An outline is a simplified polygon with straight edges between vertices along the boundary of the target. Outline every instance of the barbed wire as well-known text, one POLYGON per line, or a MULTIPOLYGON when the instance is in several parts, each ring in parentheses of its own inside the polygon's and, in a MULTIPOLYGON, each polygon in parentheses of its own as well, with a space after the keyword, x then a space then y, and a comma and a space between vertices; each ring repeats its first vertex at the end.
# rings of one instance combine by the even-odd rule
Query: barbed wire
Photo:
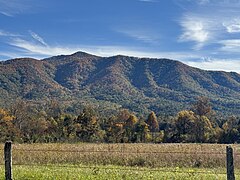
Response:
MULTIPOLYGON (((50 149, 19 149, 13 148, 13 151, 18 151, 35 152, 51 152, 68 153, 111 153, 128 154, 179 154, 196 155, 200 154, 203 155, 210 155, 208 154, 215 155, 224 155, 227 153, 225 152, 220 152, 202 151, 196 151, 192 152, 186 151, 149 151, 131 151, 121 150, 117 151, 107 150, 109 151, 103 150, 68 150, 50 149)), ((234 153, 234 155, 240 155, 239 153, 234 153)))
MULTIPOLYGON (((93 165, 85 166, 70 164, 65 165, 56 163, 57 164, 34 163, 25 163, 19 164, 15 163, 17 164, 13 164, 13 166, 27 166, 44 167, 55 168, 76 168, 83 169, 104 170, 108 170, 131 171, 142 171, 149 172, 149 171, 169 173, 196 174, 206 174, 221 175, 225 175, 227 174, 222 172, 216 171, 209 171, 207 168, 206 171, 202 170, 202 172, 200 167, 200 170, 196 170, 189 166, 189 170, 185 170, 180 168, 172 167, 165 167, 167 168, 162 167, 154 168, 148 167, 134 166, 134 169, 132 166, 112 167, 97 165, 91 166, 93 165)), ((142 151, 138 149, 131 151, 128 149, 126 150, 124 146, 119 148, 119 150, 111 150, 111 148, 106 146, 105 150, 98 150, 93 148, 91 149, 71 149, 67 150, 59 149, 34 149, 18 148, 13 146, 12 148, 13 152, 20 151, 28 153, 35 152, 42 152, 65 153, 99 153, 110 154, 110 155, 115 153, 118 154, 149 154, 147 155, 156 154, 173 154, 196 155, 226 155, 226 152, 218 151, 220 152, 210 151, 142 151)), ((239 156, 240 154, 240 153, 234 153, 234 156, 239 156)), ((240 174, 236 173, 235 174, 235 175, 240 176, 240 174)), ((5 149, 1 148, 0 149, 2 151, 5 149)), ((0 164, 2 166, 5 164, 0 164)))

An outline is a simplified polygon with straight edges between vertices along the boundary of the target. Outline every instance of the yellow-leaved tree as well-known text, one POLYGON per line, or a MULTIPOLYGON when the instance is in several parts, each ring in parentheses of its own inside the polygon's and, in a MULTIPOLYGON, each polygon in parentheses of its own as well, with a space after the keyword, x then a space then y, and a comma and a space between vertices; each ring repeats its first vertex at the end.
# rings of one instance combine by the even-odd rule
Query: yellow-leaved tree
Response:
POLYGON ((14 118, 14 116, 10 115, 11 114, 7 111, 3 109, 0 109, 0 141, 2 142, 6 142, 4 141, 10 140, 14 141, 14 140, 22 138, 20 136, 20 132, 15 126, 13 122, 14 118))

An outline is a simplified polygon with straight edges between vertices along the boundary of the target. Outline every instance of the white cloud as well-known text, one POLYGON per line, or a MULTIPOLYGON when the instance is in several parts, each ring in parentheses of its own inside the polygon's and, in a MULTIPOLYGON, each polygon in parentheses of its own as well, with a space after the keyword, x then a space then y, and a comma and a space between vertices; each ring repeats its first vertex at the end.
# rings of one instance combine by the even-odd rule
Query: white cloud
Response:
POLYGON ((60 46, 49 46, 51 45, 46 46, 33 43, 20 38, 16 38, 9 43, 9 44, 15 47, 19 48, 20 53, 24 56, 29 56, 36 57, 34 56, 40 57, 38 56, 44 57, 53 56, 63 54, 70 54, 74 53, 78 51, 83 51, 97 55, 102 56, 124 55, 139 57, 161 58, 178 59, 178 60, 185 59, 190 59, 199 58, 199 56, 198 55, 194 55, 190 53, 184 52, 151 52, 141 49, 137 49, 132 47, 110 46, 94 46, 82 45, 60 46))
MULTIPOLYGON (((8 52, 0 51, 0 57, 3 58, 1 57, 8 58, 12 58, 10 59, 15 58, 20 56, 18 56, 19 54, 15 52, 8 52)), ((2 60, 4 59, 0 59, 0 61, 2 60)))
POLYGON ((240 60, 221 59, 220 59, 209 59, 206 61, 186 61, 184 62, 190 66, 196 67, 201 69, 210 70, 215 70, 231 72, 236 72, 240 73, 240 60))
MULTIPOLYGON (((151 52, 141 49, 135 49, 131 47, 109 46, 90 46, 84 45, 68 46, 70 47, 64 46, 49 46, 37 45, 22 39, 16 39, 9 44, 19 48, 21 56, 28 56, 38 58, 43 58, 51 56, 59 55, 63 54, 65 55, 74 53, 78 51, 82 51, 100 56, 106 56, 123 55, 139 57, 154 58, 165 58, 179 60, 191 66, 207 70, 216 70, 231 71, 240 72, 240 60, 218 59, 210 59, 212 58, 206 59, 199 61, 195 61, 201 59, 201 55, 197 54, 193 54, 190 52, 151 52)), ((20 57, 20 54, 10 54, 13 56, 20 57)))
POLYGON ((0 14, 1 14, 5 16, 12 17, 13 15, 8 12, 6 12, 2 10, 1 9, 0 14))
POLYGON ((0 14, 11 17, 17 14, 24 13, 25 13, 29 10, 32 9, 33 6, 36 6, 36 2, 35 4, 32 0, 20 0, 22 1, 16 0, 0 0, 0 14))
MULTIPOLYGON (((180 21, 180 25, 182 26, 182 33, 179 40, 185 42, 195 42, 194 50, 202 50, 204 46, 208 45, 208 54, 213 54, 213 52, 217 55, 214 57, 236 57, 240 55, 240 40, 239 36, 240 30, 240 17, 239 12, 240 4, 240 0, 210 0, 203 6, 197 6, 197 8, 192 10, 191 13, 185 13, 180 21)), ((189 1, 196 2, 195 0, 191 0, 189 1)), ((206 50, 206 48, 203 49, 206 50)))
POLYGON ((220 50, 230 52, 234 52, 239 53, 240 45, 240 39, 230 39, 226 40, 222 40, 218 42, 223 46, 220 48, 220 50))
POLYGON ((3 31, 5 30, 0 30, 0 36, 12 37, 16 37, 21 35, 11 33, 9 32, 3 31))
POLYGON ((181 0, 176 0, 180 3, 181 1, 182 6, 186 7, 183 15, 179 22, 182 28, 182 32, 179 38, 180 42, 195 42, 193 49, 198 50, 202 48, 207 45, 216 46, 214 45, 219 45, 219 41, 227 39, 233 37, 229 37, 234 33, 240 33, 240 17, 239 12, 240 4, 240 0, 187 0, 188 2, 181 0))
POLYGON ((41 43, 42 45, 47 46, 48 46, 46 42, 44 41, 42 37, 41 37, 37 34, 34 32, 30 30, 29 31, 30 35, 37 41, 41 43))
MULTIPOLYGON (((197 67, 202 69, 211 70, 216 70, 233 71, 240 72, 240 61, 236 60, 235 61, 228 59, 207 59, 201 60, 201 58, 206 52, 203 51, 199 52, 198 51, 193 53, 191 51, 187 52, 179 51, 181 52, 162 52, 150 51, 145 47, 139 48, 135 47, 111 46, 105 46, 97 45, 93 46, 85 45, 54 45, 46 44, 44 40, 40 36, 35 33, 31 35, 37 41, 32 41, 24 39, 23 40, 23 36, 14 36, 15 34, 8 33, 0 31, 1 33, 9 36, 9 45, 14 46, 14 51, 0 52, 0 57, 7 57, 11 58, 24 57, 43 58, 58 55, 65 54, 65 55, 74 53, 78 51, 82 51, 101 56, 125 55, 138 57, 155 58, 165 58, 179 60, 191 66, 197 67)), ((232 51, 237 51, 240 47, 240 39, 236 39, 234 40, 230 40, 218 41, 226 49, 221 49, 229 52, 229 48, 232 51)))
POLYGON ((48 56, 64 54, 70 54, 78 50, 76 49, 72 49, 60 47, 55 47, 43 46, 41 43, 41 45, 30 42, 23 39, 18 38, 14 38, 9 44, 18 48, 20 49, 18 50, 24 51, 26 55, 37 55, 48 56))
POLYGON ((213 5, 214 7, 219 6, 217 7, 222 7, 226 8, 231 7, 235 7, 235 8, 239 6, 240 6, 240 0, 177 0, 179 3, 179 1, 183 3, 187 2, 185 3, 187 3, 191 2, 196 4, 199 5, 213 5))
POLYGON ((238 18, 234 19, 231 21, 223 22, 223 25, 226 29, 228 33, 240 33, 240 18, 236 19, 238 18))
POLYGON ((212 29, 212 27, 209 21, 203 18, 197 17, 195 17, 191 15, 186 15, 188 16, 183 16, 185 17, 181 19, 180 24, 182 26, 183 30, 183 32, 179 39, 181 41, 191 41, 196 42, 196 44, 195 49, 199 49, 208 41, 212 38, 213 38, 213 35, 211 31, 212 29))
POLYGON ((105 56, 122 55, 138 57, 143 58, 164 58, 177 60, 192 59, 196 59, 201 58, 196 54, 194 54, 186 52, 153 52, 142 49, 135 49, 131 47, 127 47, 111 46, 96 46, 94 47, 89 47, 81 48, 88 52, 101 56, 105 56))
POLYGON ((140 41, 153 44, 158 44, 160 37, 160 36, 151 30, 141 28, 137 29, 123 28, 125 29, 117 29, 116 31, 127 36, 140 41))

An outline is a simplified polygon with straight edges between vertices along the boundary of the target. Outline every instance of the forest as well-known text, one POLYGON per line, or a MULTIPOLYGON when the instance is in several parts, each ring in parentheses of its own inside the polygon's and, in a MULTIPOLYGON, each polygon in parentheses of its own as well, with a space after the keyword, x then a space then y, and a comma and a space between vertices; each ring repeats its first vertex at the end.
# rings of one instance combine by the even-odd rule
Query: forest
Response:
POLYGON ((239 117, 231 116, 227 118, 223 118, 215 113, 208 98, 204 97, 198 97, 194 103, 188 109, 180 111, 174 116, 162 116, 156 112, 149 112, 148 117, 138 116, 126 109, 123 109, 116 113, 109 116, 100 115, 96 109, 88 106, 84 107, 77 115, 66 113, 62 110, 58 102, 54 101, 50 101, 42 110, 19 99, 13 106, 8 109, 0 108, 0 141, 4 142, 7 140, 20 143, 39 143, 66 142, 70 143, 83 142, 108 143, 236 143, 240 142, 240 124, 239 117))

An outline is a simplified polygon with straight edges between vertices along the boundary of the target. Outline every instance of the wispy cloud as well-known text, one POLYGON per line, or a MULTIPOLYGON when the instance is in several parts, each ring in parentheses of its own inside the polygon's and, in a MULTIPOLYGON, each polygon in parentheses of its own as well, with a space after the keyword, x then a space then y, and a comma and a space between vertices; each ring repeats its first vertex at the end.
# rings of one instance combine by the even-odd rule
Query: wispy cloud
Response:
MULTIPOLYGON (((179 23, 182 28, 182 32, 179 38, 180 42, 195 42, 193 49, 198 50, 202 49, 206 45, 225 45, 221 41, 233 37, 229 37, 233 34, 240 33, 240 17, 239 12, 240 4, 240 0, 217 0, 219 1, 213 0, 203 0, 199 1, 191 0, 187 1, 192 3, 192 6, 188 7, 188 10, 185 11, 179 21, 179 23)), ((186 2, 182 4, 187 4, 186 2)), ((183 2, 183 0, 180 1, 183 2)))
POLYGON ((0 29, 0 36, 13 37, 21 36, 18 34, 16 34, 5 31, 0 29))
POLYGON ((238 18, 234 19, 233 19, 229 21, 223 22, 223 25, 226 29, 228 33, 240 33, 240 18, 236 19, 238 18))
POLYGON ((199 49, 205 45, 205 43, 206 43, 214 37, 212 36, 214 36, 212 32, 213 28, 212 26, 212 22, 203 18, 194 16, 195 15, 186 15, 181 19, 180 24, 182 26, 183 32, 179 39, 179 40, 183 42, 186 41, 192 41, 196 43, 194 49, 199 49))
MULTIPOLYGON (((10 43, 10 44, 16 47, 21 51, 22 55, 27 56, 39 58, 43 58, 56 55, 65 54, 65 55, 74 53, 78 51, 84 51, 93 54, 101 56, 125 55, 138 57, 155 58, 167 58, 172 59, 179 60, 191 66, 207 70, 216 70, 231 71, 240 72, 240 60, 220 59, 204 58, 204 60, 200 54, 193 54, 190 52, 153 52, 142 49, 135 49, 131 47, 111 46, 90 46, 86 45, 56 46, 45 46, 37 44, 32 43, 22 39, 16 39, 10 43)), ((19 58, 19 54, 10 54, 13 55, 18 55, 19 58)))
POLYGON ((24 13, 28 10, 31 9, 34 3, 32 1, 28 0, 20 0, 22 1, 16 0, 0 0, 0 14, 11 17, 17 14, 24 13))
POLYGON ((12 13, 7 12, 3 10, 0 10, 0 14, 4 15, 5 16, 12 17, 13 16, 12 13))
POLYGON ((230 39, 226 40, 222 40, 218 42, 223 45, 222 46, 220 49, 220 50, 233 53, 233 52, 238 53, 239 53, 240 45, 240 39, 230 39))
POLYGON ((9 56, 9 58, 24 57, 29 57, 41 58, 58 55, 63 54, 71 54, 78 51, 84 51, 101 56, 107 56, 120 55, 118 54, 140 57, 165 58, 182 60, 180 59, 190 59, 199 58, 198 55, 186 52, 158 52, 147 50, 147 48, 141 48, 126 46, 99 45, 90 45, 92 46, 82 44, 72 45, 51 45, 45 42, 45 40, 39 35, 32 31, 29 31, 30 35, 36 41, 33 41, 26 36, 21 35, 17 36, 15 34, 3 31, 0 31, 2 35, 8 36, 8 44, 14 47, 14 52, 0 52, 0 56, 9 56))
MULTIPOLYGON (((11 58, 22 57, 45 58, 51 56, 59 55, 64 54, 70 54, 74 53, 78 51, 84 51, 93 54, 101 56, 125 55, 138 57, 157 58, 167 58, 172 59, 179 60, 191 66, 197 67, 203 69, 212 70, 216 70, 233 71, 240 72, 240 61, 236 60, 224 59, 218 59, 210 58, 201 60, 204 55, 204 51, 198 52, 198 51, 193 53, 189 51, 185 51, 174 52, 168 51, 164 52, 158 51, 152 51, 146 47, 135 47, 123 46, 101 45, 90 45, 92 46, 82 44, 70 45, 54 45, 50 43, 47 44, 43 38, 37 34, 31 31, 30 35, 35 41, 25 36, 10 36, 11 34, 16 35, 13 33, 4 33, 5 35, 9 35, 8 44, 14 47, 12 52, 8 50, 7 52, 0 52, 0 57, 7 57, 11 58)), ((240 38, 239 40, 223 41, 221 42, 223 46, 237 50, 240 46, 240 38)))
POLYGON ((211 58, 207 60, 197 61, 185 61, 185 63, 191 66, 196 67, 201 69, 210 70, 228 71, 229 72, 236 72, 240 73, 240 58, 239 60, 235 59, 236 60, 226 59, 211 59, 211 58))
POLYGON ((26 40, 18 38, 16 38, 9 42, 9 44, 15 47, 19 48, 19 50, 25 52, 26 55, 32 55, 45 56, 49 56, 63 54, 70 54, 76 51, 77 51, 77 49, 58 47, 57 46, 55 47, 46 46, 42 44, 36 44, 26 40))
POLYGON ((158 44, 158 43, 160 39, 160 35, 159 35, 151 30, 140 28, 136 29, 138 28, 130 29, 132 28, 126 28, 122 29, 117 29, 116 31, 119 33, 123 34, 136 40, 142 41, 142 42, 154 44, 158 44))
POLYGON ((216 7, 216 6, 221 7, 230 8, 228 7, 233 7, 237 8, 237 6, 240 6, 240 0, 175 0, 179 3, 189 3, 191 2, 192 4, 203 5, 210 5, 216 7))
POLYGON ((132 48, 134 47, 110 46, 105 46, 101 45, 97 46, 81 45, 76 45, 54 46, 49 46, 51 45, 45 46, 40 44, 36 44, 32 42, 24 40, 19 38, 16 38, 9 43, 9 44, 13 46, 18 48, 21 53, 26 56, 30 56, 35 57, 33 56, 37 55, 37 57, 45 57, 58 55, 63 54, 71 54, 78 51, 86 51, 86 52, 101 56, 103 56, 124 55, 140 57, 164 58, 175 59, 181 60, 186 58, 191 59, 195 59, 200 57, 197 55, 193 55, 192 53, 182 52, 153 52, 142 49, 132 48))
POLYGON ((41 37, 37 34, 34 32, 30 30, 29 31, 29 32, 32 37, 33 38, 38 42, 45 46, 48 46, 46 42, 44 41, 42 37, 41 37))
POLYGON ((158 2, 158 0, 139 0, 137 1, 144 2, 158 2))

